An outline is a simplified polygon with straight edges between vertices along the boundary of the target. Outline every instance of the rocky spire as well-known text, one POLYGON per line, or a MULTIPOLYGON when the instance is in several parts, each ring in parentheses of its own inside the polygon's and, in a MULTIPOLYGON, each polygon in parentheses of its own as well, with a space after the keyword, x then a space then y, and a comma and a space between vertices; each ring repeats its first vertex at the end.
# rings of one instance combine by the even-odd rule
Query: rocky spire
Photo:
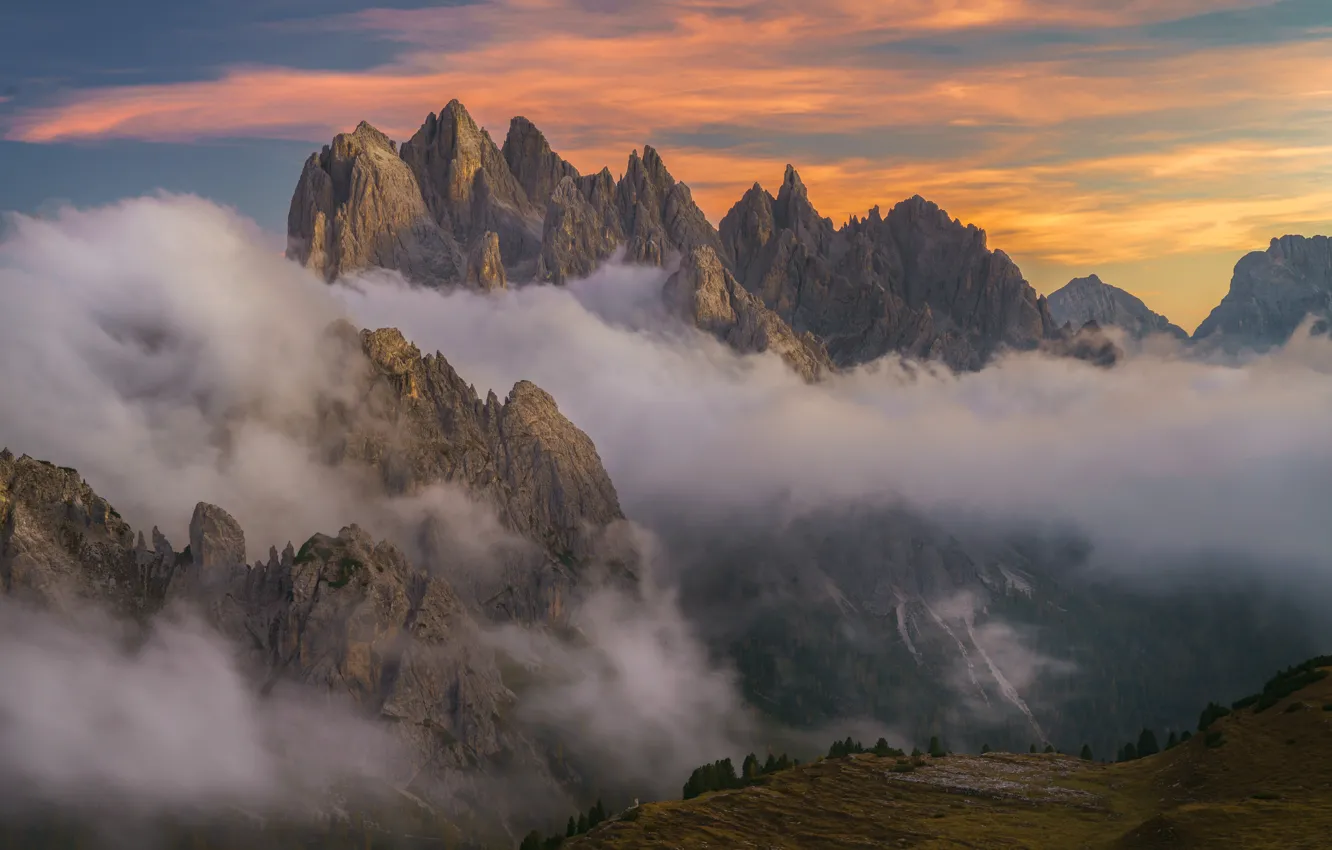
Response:
POLYGON ((664 264, 674 251, 687 252, 690 248, 705 245, 714 249, 720 256, 727 256, 717 233, 694 202, 687 186, 674 180, 655 149, 645 145, 642 157, 635 151, 630 155, 626 171, 617 186, 617 205, 626 243, 626 257, 632 261, 659 265, 664 264))
POLYGON ((563 178, 569 177, 578 182, 580 175, 576 168, 552 151, 545 137, 537 127, 524 117, 513 117, 502 150, 503 156, 510 170, 536 209, 544 210, 555 188, 563 178))
POLYGON ((773 205, 773 217, 777 227, 791 230, 798 240, 811 244, 816 251, 826 252, 831 242, 833 227, 831 221, 820 216, 809 200, 807 190, 795 168, 788 163, 785 170, 783 182, 773 205))
POLYGON ((438 114, 430 113, 422 126, 402 148, 402 159, 416 176, 427 207, 441 227, 451 232, 459 244, 471 245, 487 229, 499 236, 500 249, 506 264, 515 265, 527 260, 534 260, 540 248, 540 211, 534 208, 499 150, 484 129, 480 128, 460 102, 452 99, 438 114))
POLYGON ((394 269, 416 282, 435 284, 459 281, 463 269, 461 255, 454 240, 431 218, 414 175, 398 157, 395 144, 373 126, 362 122, 353 133, 336 135, 331 144, 307 160, 289 207, 287 256, 330 279, 370 267, 394 269))
MULTIPOLYGON (((603 210, 593 208, 571 176, 564 176, 551 195, 545 219, 538 279, 560 284, 572 277, 581 277, 590 274, 598 264, 614 251, 618 243, 618 229, 607 225, 603 210)), ((610 176, 606 173, 602 181, 595 176, 584 184, 593 192, 605 187, 604 180, 610 176)))
POLYGON ((486 231, 474 244, 469 255, 466 277, 466 282, 469 287, 482 290, 506 289, 507 285, 506 273, 502 261, 498 235, 491 231, 486 231))
POLYGON ((747 277, 751 266, 757 263, 760 255, 776 234, 778 230, 774 215, 775 200, 760 184, 755 183, 722 219, 719 229, 722 242, 733 261, 736 274, 739 280, 744 281, 747 277))

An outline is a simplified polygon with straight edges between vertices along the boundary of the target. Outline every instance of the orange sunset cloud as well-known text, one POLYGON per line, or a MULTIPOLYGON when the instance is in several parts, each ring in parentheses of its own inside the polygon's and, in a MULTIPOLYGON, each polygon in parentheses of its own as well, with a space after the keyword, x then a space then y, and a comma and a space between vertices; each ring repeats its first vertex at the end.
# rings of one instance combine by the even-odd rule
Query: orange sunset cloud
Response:
POLYGON ((795 161, 821 212, 837 220, 918 192, 988 229, 997 247, 1054 263, 1089 265, 1188 251, 1231 250, 1259 246, 1285 223, 1332 219, 1328 145, 1261 136, 1205 141, 1189 137, 1202 128, 1282 127, 1314 137, 1332 127, 1332 41, 1194 47, 1187 51, 1151 51, 1120 31, 1203 12, 1261 6, 1251 0, 1104 0, 1074 4, 1052 0, 899 0, 879 4, 833 0, 812 11, 806 3, 699 0, 646 4, 633 19, 594 11, 575 0, 508 0, 498 3, 412 10, 371 10, 324 21, 326 29, 365 31, 402 43, 396 62, 362 72, 237 66, 210 80, 81 90, 13 117, 6 137, 31 142, 108 138, 178 140, 240 135, 322 141, 365 118, 399 139, 411 135, 427 112, 457 96, 499 140, 511 115, 524 114, 544 129, 555 148, 583 170, 620 166, 630 148, 653 143, 715 221, 755 179, 772 184, 787 161, 795 161), (942 33, 987 38, 1022 27, 1105 31, 1107 40, 943 64, 893 52, 893 43, 942 33), (974 143, 943 146, 937 153, 895 149, 894 131, 941 134, 949 128, 975 128, 974 143), (783 138, 875 137, 882 134, 879 152, 821 153, 812 142, 788 151, 783 138), (1093 142, 1106 133, 1117 134, 1113 154, 1093 142), (699 131, 715 130, 727 141, 699 140, 699 131))

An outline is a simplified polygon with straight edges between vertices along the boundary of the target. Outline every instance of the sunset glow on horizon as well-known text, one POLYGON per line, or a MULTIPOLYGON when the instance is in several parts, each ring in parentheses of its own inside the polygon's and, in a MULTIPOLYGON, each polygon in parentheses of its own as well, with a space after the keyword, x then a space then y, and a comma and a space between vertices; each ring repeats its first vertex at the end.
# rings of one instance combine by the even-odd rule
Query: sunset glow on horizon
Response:
POLYGON ((704 0, 610 3, 603 0, 497 0, 446 6, 352 9, 321 17, 253 24, 301 40, 360 38, 390 52, 386 59, 359 67, 294 67, 275 61, 237 60, 187 75, 57 87, 36 97, 16 96, 0 110, 4 137, 11 142, 99 144, 114 139, 183 144, 237 138, 303 141, 314 148, 365 119, 399 140, 410 137, 426 114, 457 97, 500 144, 512 115, 526 115, 580 170, 622 172, 628 151, 652 144, 714 222, 756 181, 775 192, 786 163, 795 164, 820 212, 837 222, 918 193, 988 232, 991 246, 1013 255, 1039 290, 1048 292, 1075 276, 1096 272, 1191 329, 1224 294, 1233 260, 1283 234, 1332 230, 1332 4, 1238 0, 983 0, 801 3, 704 0))

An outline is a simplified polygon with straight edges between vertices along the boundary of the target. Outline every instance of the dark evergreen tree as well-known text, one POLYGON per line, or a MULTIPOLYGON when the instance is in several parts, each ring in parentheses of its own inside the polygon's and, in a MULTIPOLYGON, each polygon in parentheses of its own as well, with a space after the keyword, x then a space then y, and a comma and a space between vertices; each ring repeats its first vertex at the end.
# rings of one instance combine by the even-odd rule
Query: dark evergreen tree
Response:
POLYGON ((1044 753, 1048 754, 1052 754, 1056 751, 1052 744, 1047 743, 1043 751, 1044 753))
POLYGON ((1147 757, 1155 754, 1160 751, 1156 737, 1152 731, 1144 728, 1140 734, 1137 745, 1137 755, 1141 758, 1147 757))
POLYGON ((1180 739, 1181 744, 1188 742, 1192 737, 1192 733, 1189 729, 1182 732, 1180 739))
POLYGON ((773 773, 777 768, 777 760, 770 751, 763 766, 763 773, 773 773))
POLYGON ((1198 731, 1206 731, 1214 721, 1230 714, 1231 710, 1215 703, 1209 703, 1207 707, 1201 713, 1198 727, 1198 731))
POLYGON ((988 743, 983 743, 980 752, 982 755, 991 752, 991 749, 988 743))
POLYGON ((540 833, 534 830, 525 836, 520 845, 519 850, 541 850, 542 841, 540 833))
POLYGON ((1090 761, 1094 760, 1093 754, 1089 744, 1084 743, 1079 756, 1082 760, 1090 761))
POLYGON ((745 757, 742 766, 742 775, 744 779, 749 780, 756 778, 760 773, 760 766, 756 756, 751 753, 745 757))
POLYGON ((931 757, 936 758, 943 757, 945 752, 938 736, 931 736, 929 743, 929 753, 931 757))
POLYGON ((1168 736, 1167 743, 1165 749, 1170 750, 1176 747, 1179 742, 1177 734, 1173 731, 1171 731, 1168 736))
POLYGON ((587 832, 589 828, 588 819, 586 814, 580 813, 577 823, 577 833, 581 835, 587 832))
POLYGON ((1032 743, 1029 748, 1029 752, 1035 754, 1033 753, 1037 753, 1037 747, 1035 743, 1032 743))

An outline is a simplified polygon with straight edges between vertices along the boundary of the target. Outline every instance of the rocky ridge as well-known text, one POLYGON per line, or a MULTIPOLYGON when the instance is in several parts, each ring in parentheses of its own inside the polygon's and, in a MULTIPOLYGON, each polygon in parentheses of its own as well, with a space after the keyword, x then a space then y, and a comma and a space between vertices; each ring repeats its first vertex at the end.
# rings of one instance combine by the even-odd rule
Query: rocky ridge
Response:
POLYGON ((1228 293, 1195 331, 1192 339, 1218 345, 1229 350, 1250 349, 1262 350, 1284 344, 1309 316, 1325 322, 1332 313, 1332 239, 1326 236, 1307 237, 1288 235, 1272 240, 1267 250, 1247 254, 1236 264, 1228 293))
POLYGON ((72 470, 4 450, 0 457, 0 589, 5 597, 77 618, 91 605, 141 622, 172 605, 200 612, 228 641, 258 692, 279 682, 298 683, 351 698, 365 717, 382 719, 416 758, 399 779, 399 791, 458 802, 450 772, 474 764, 521 764, 552 782, 534 744, 501 722, 516 698, 504 684, 492 654, 480 640, 475 619, 445 579, 414 566, 395 545, 376 541, 353 524, 333 536, 316 534, 297 550, 289 543, 281 553, 270 547, 267 559, 247 563, 245 533, 225 509, 199 502, 190 521, 190 544, 178 553, 154 527, 151 548, 72 470))
POLYGON ((1101 328, 1110 327, 1121 328, 1136 339, 1154 334, 1163 333, 1180 340, 1188 340, 1188 334, 1165 317, 1152 311, 1138 298, 1123 290, 1105 283, 1096 274, 1075 279, 1046 298, 1052 318, 1061 326, 1066 324, 1076 329, 1092 321, 1101 328))
POLYGON ((663 299, 669 309, 689 323, 715 336, 741 353, 774 352, 807 381, 813 382, 834 368, 823 346, 809 333, 798 335, 772 311, 739 285, 712 248, 704 246, 692 249, 684 257, 678 270, 667 279, 663 289, 663 299))
MULTIPOLYGON (((524 117, 513 118, 501 150, 456 100, 429 117, 396 158, 392 143, 366 124, 311 158, 291 203, 289 256, 329 277, 373 266, 395 268, 421 283, 489 288, 532 280, 559 283, 586 275, 615 254, 631 262, 667 267, 699 248, 708 248, 735 281, 789 328, 781 331, 765 317, 772 338, 812 338, 837 368, 857 365, 889 353, 940 360, 957 369, 976 369, 1002 349, 1031 349, 1065 334, 1004 252, 989 250, 983 230, 962 224, 918 196, 900 204, 884 218, 877 209, 838 228, 817 213, 795 169, 789 166, 775 198, 755 184, 715 228, 651 146, 632 152, 618 181, 607 168, 586 176, 552 150, 543 133, 524 117), (344 177, 358 166, 375 179, 344 177)), ((753 339, 728 335, 743 350, 753 350, 753 339)))

